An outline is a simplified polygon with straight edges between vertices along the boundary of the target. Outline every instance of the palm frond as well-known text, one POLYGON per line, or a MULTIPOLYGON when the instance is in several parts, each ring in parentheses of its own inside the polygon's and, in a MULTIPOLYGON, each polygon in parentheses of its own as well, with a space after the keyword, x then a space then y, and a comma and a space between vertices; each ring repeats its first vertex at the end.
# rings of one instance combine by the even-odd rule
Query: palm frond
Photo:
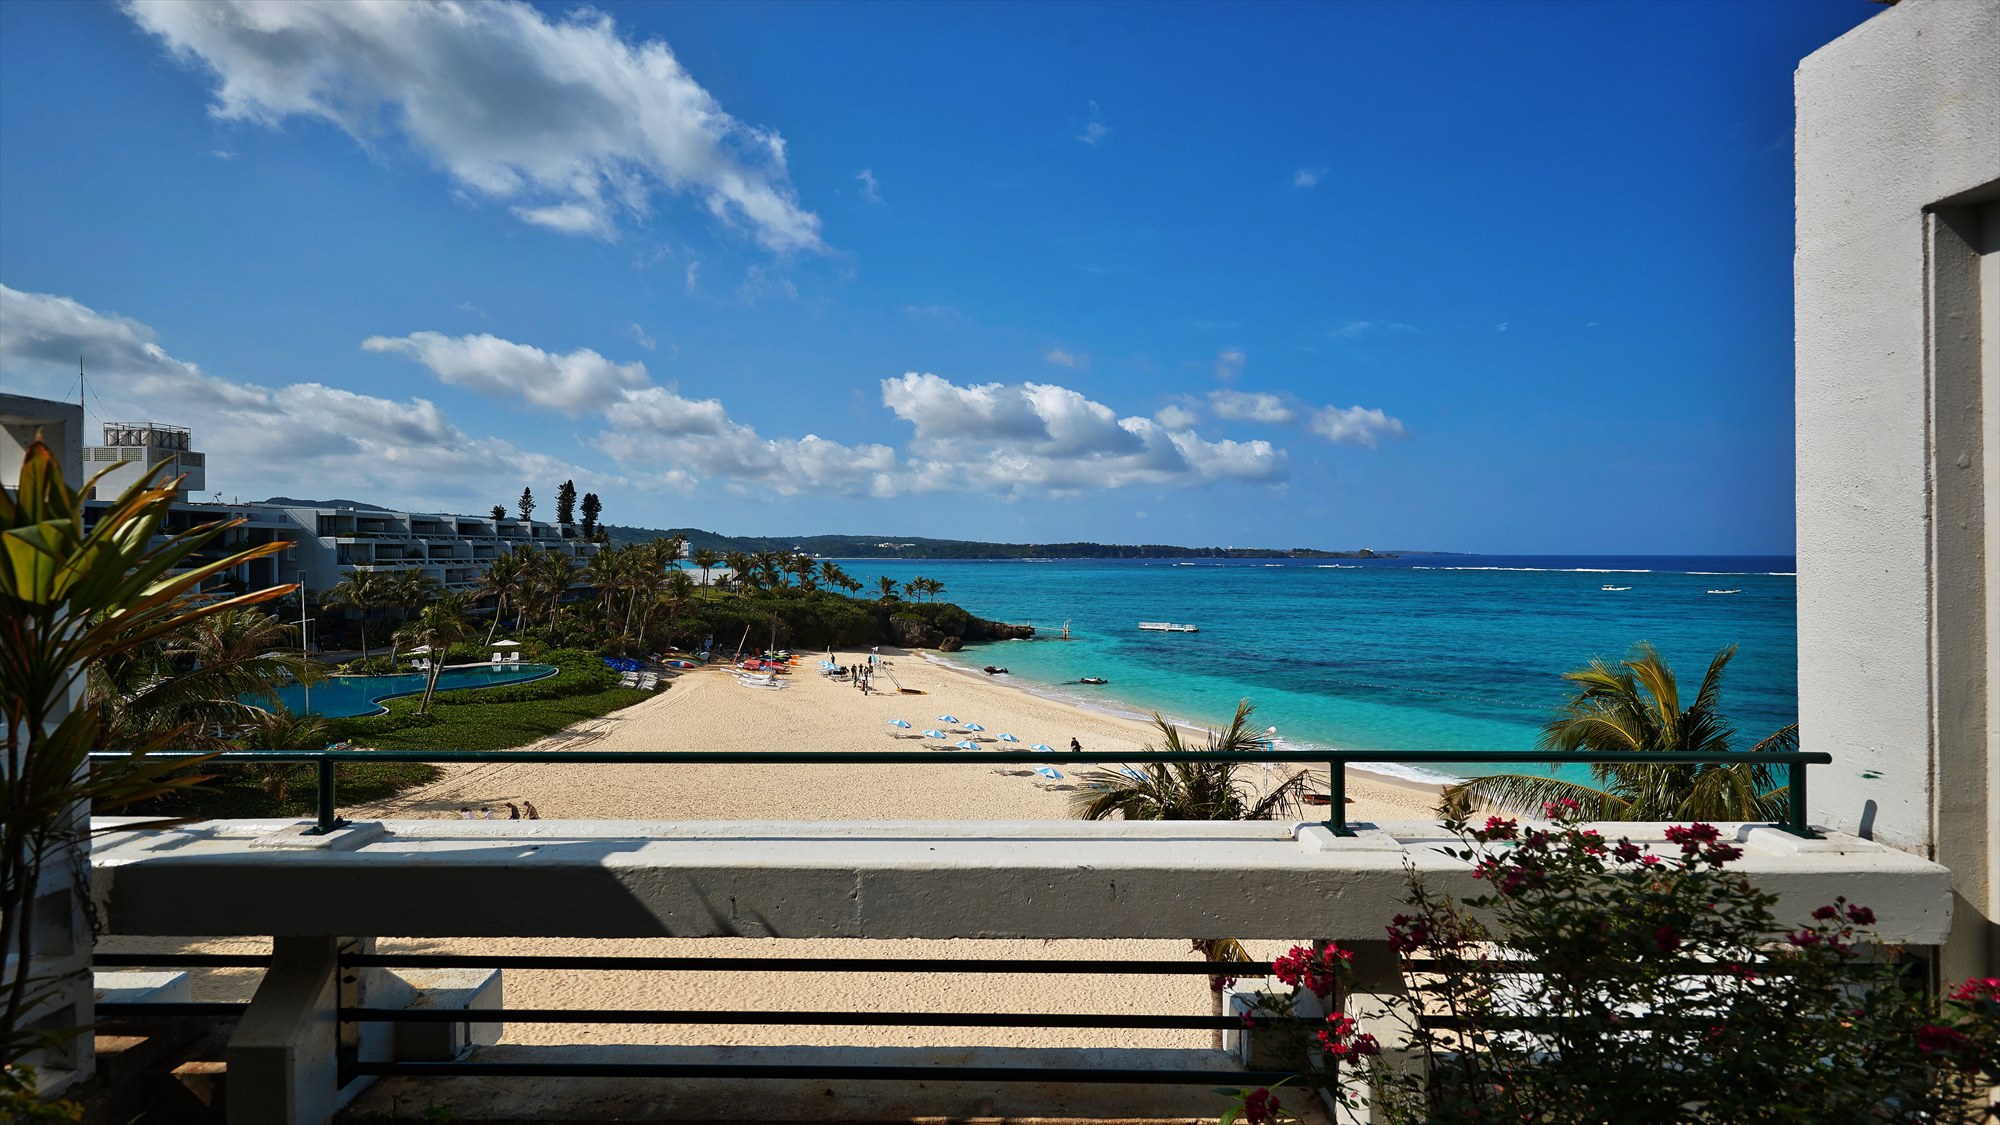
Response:
POLYGON ((1612 792, 1559 779, 1525 774, 1495 774, 1469 779, 1445 788, 1440 806, 1443 812, 1469 813, 1475 801, 1504 810, 1540 816, 1545 805, 1567 799, 1576 800, 1586 818, 1600 820, 1632 819, 1626 815, 1630 803, 1612 792))

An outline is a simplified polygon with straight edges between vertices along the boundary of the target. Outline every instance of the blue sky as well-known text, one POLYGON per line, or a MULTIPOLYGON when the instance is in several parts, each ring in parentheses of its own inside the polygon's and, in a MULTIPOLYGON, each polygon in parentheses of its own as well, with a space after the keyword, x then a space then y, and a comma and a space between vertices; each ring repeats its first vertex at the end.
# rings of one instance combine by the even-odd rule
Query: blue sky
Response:
POLYGON ((0 389, 67 398, 79 353, 91 370, 90 414, 188 424, 211 457, 207 484, 227 496, 306 495, 473 512, 573 477, 620 523, 768 534, 851 531, 993 538, 1597 553, 1786 553, 1792 549, 1791 72, 1798 59, 1880 10, 1864 0, 1770 4, 896 5, 330 5, 296 1, 206 5, 15 2, 0 8, 0 389))

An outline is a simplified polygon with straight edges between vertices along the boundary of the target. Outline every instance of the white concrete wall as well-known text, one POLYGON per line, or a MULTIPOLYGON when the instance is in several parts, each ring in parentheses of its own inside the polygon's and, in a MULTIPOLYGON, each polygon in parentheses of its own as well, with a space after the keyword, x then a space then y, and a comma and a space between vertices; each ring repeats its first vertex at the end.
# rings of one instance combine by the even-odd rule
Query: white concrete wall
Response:
POLYGON ((1814 820, 1926 855, 1954 869, 1966 900, 1991 919, 1994 905, 1987 866, 1992 758, 1983 714, 1992 654, 1986 645, 1981 484, 1994 416, 1980 407, 1977 312, 1977 258, 1958 229, 2000 191, 2000 0, 1904 0, 1804 60, 1796 74, 1797 136, 1796 297, 1800 710, 1805 747, 1834 753, 1836 765, 1814 773, 1814 820))
POLYGON ((10 394, 0 394, 0 486, 14 486, 25 450, 38 434, 57 456, 74 485, 80 483, 84 415, 82 405, 10 394))

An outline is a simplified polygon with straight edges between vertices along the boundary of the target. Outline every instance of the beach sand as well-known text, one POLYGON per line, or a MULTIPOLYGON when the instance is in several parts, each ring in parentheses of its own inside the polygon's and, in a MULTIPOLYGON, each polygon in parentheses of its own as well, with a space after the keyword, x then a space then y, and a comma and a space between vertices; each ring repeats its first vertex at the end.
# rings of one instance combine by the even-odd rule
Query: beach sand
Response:
MULTIPOLYGON (((669 820, 790 819, 1030 819, 1067 817, 1079 769, 1065 768, 1061 784, 1034 777, 1027 767, 952 764, 950 751, 938 751, 936 765, 661 765, 549 764, 448 766, 441 780, 386 802, 340 810, 351 819, 458 817, 461 809, 532 803, 542 817, 669 820)), ((985 726, 981 740, 1012 732, 1023 749, 1038 741, 1065 748, 1074 737, 1090 752, 1135 750, 1159 737, 1152 725, 1038 696, 994 678, 892 650, 884 654, 896 682, 922 695, 898 694, 888 675, 878 675, 871 695, 823 677, 809 654, 776 691, 742 687, 722 668, 680 674, 659 696, 540 741, 532 749, 613 751, 806 749, 856 752, 943 746, 945 741, 911 736, 946 714, 985 726), (909 733, 888 725, 898 717, 913 724, 909 733)), ((509 1007, 681 1007, 813 1010, 1023 1011, 1207 1013, 1212 1003, 1207 978, 909 974, 838 975, 618 972, 564 973, 507 970, 504 985, 509 1007)), ((455 939, 381 942, 382 951, 796 957, 1197 959, 1187 941, 672 939, 625 941, 455 939)), ((938 1028, 790 1028, 617 1025, 509 1025, 504 1041, 523 1043, 909 1044, 1200 1047, 1209 1032, 938 1028)), ((1434 789, 1350 772, 1351 819, 1425 819, 1437 801, 1434 789)), ((205 999, 239 991, 248 979, 236 973, 199 984, 205 999)), ((1297 766, 1249 769, 1252 784, 1275 785, 1297 766)), ((865 663, 866 654, 834 653, 841 664, 865 663)), ((1260 942, 1252 955, 1270 957, 1283 947, 1260 942)), ((118 944, 158 949, 155 943, 125 938, 118 944)), ((981 748, 1016 748, 995 739, 981 748)))

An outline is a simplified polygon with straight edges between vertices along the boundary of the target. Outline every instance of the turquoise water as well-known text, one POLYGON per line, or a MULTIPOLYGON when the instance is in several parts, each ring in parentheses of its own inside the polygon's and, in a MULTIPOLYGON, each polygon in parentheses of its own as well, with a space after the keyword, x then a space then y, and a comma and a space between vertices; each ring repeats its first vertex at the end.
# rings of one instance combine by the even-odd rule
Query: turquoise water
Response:
POLYGON ((1041 637, 978 646, 948 658, 970 667, 1004 665, 1018 683, 1097 706, 1211 724, 1225 720, 1240 697, 1256 703, 1258 726, 1276 725, 1285 743, 1358 749, 1533 749, 1542 723, 1567 694, 1561 674, 1597 655, 1620 658, 1638 641, 1652 641, 1675 669, 1689 699, 1714 652, 1731 642, 1740 646, 1724 680, 1723 705, 1745 747, 1797 718, 1795 562, 1790 557, 1560 558, 1432 556, 1393 560, 932 562, 857 560, 841 564, 858 579, 932 577, 945 582, 944 597, 983 617, 1034 624, 1041 637), (1135 629, 1139 620, 1196 623, 1197 634, 1152 634, 1135 629), (1067 617, 1073 640, 1051 640, 1067 617), (1106 677, 1102 688, 1075 684, 1083 676, 1106 677))
MULTIPOLYGON (((373 715, 383 711, 379 701, 401 695, 422 693, 426 678, 423 672, 374 676, 332 676, 308 688, 297 684, 286 685, 275 692, 279 702, 293 713, 311 713, 333 718, 373 715)), ((484 665, 445 669, 439 676, 438 691, 443 691, 506 685, 539 679, 556 672, 555 666, 535 664, 499 666, 484 665)), ((269 697, 246 697, 244 701, 259 706, 270 706, 269 697)))

